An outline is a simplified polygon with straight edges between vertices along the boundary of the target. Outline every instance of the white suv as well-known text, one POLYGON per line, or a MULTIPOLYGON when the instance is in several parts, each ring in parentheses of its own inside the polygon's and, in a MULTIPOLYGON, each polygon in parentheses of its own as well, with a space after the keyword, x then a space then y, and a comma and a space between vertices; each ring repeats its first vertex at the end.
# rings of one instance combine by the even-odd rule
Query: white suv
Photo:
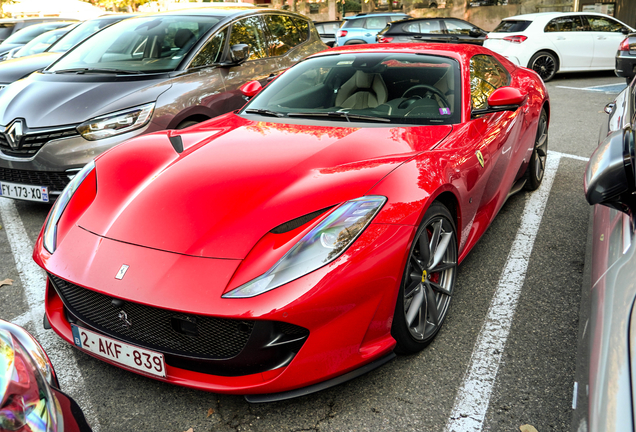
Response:
POLYGON ((627 33, 634 31, 631 27, 613 18, 603 14, 587 12, 562 13, 558 11, 514 16, 504 19, 495 30, 487 35, 484 46, 504 56, 516 64, 535 70, 544 81, 549 81, 558 72, 597 70, 614 70, 615 55, 619 45, 627 33))

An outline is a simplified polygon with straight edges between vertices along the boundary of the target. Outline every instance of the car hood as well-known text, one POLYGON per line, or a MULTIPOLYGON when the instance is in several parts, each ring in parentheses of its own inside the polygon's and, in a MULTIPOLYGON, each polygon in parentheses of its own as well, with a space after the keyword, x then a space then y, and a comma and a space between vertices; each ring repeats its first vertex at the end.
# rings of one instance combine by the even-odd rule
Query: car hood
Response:
POLYGON ((20 79, 33 72, 44 68, 58 59, 63 54, 45 52, 28 56, 11 59, 0 63, 0 83, 5 84, 11 83, 20 79))
POLYGON ((157 100, 158 96, 169 88, 165 75, 160 76, 138 77, 88 74, 84 75, 74 74, 49 74, 35 73, 24 79, 15 82, 0 92, 0 125, 6 126, 16 118, 23 118, 29 128, 54 127, 64 125, 75 125, 95 117, 157 100))
POLYGON ((212 258, 243 259, 260 238, 274 228, 293 219, 364 195, 373 185, 406 160, 433 147, 451 132, 453 126, 395 127, 334 127, 332 122, 316 125, 288 124, 250 121, 232 113, 187 130, 162 132, 139 137, 106 153, 96 161, 97 195, 91 206, 78 221, 79 226, 100 236, 128 243, 176 253, 212 258), (180 155, 175 151, 169 141, 170 135, 180 135, 185 149, 180 155))

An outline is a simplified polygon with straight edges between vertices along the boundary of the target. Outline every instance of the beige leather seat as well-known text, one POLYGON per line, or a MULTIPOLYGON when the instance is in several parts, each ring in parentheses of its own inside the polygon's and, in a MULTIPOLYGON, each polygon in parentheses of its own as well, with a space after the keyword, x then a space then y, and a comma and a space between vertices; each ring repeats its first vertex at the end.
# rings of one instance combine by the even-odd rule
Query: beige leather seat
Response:
POLYGON ((366 73, 362 71, 356 71, 352 78, 343 84, 339 90, 337 95, 335 104, 339 107, 353 109, 357 109, 374 108, 387 101, 387 87, 379 74, 366 73))

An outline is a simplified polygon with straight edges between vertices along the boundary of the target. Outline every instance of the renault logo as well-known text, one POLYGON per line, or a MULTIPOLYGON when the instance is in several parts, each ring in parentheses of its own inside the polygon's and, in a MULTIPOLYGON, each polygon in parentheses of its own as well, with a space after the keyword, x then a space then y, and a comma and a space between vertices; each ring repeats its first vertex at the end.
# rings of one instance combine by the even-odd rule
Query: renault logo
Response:
POLYGON ((21 139, 23 136, 24 129, 23 120, 17 119, 10 125, 5 134, 7 141, 11 148, 15 150, 19 149, 21 139))

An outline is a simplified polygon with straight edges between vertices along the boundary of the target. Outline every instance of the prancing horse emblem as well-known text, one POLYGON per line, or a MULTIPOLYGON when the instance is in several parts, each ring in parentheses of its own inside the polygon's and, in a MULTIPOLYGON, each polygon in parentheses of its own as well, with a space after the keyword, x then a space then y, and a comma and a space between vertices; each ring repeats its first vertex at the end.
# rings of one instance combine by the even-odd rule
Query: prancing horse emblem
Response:
POLYGON ((125 265, 122 265, 117 274, 115 277, 115 278, 119 280, 123 279, 124 276, 129 267, 130 266, 123 264, 125 265))
POLYGON ((478 150, 477 149, 476 155, 479 162, 482 168, 484 167, 484 159, 482 153, 478 150))
POLYGON ((133 325, 132 324, 130 320, 129 320, 125 311, 121 310, 119 313, 118 317, 123 323, 124 327, 129 328, 133 325))

